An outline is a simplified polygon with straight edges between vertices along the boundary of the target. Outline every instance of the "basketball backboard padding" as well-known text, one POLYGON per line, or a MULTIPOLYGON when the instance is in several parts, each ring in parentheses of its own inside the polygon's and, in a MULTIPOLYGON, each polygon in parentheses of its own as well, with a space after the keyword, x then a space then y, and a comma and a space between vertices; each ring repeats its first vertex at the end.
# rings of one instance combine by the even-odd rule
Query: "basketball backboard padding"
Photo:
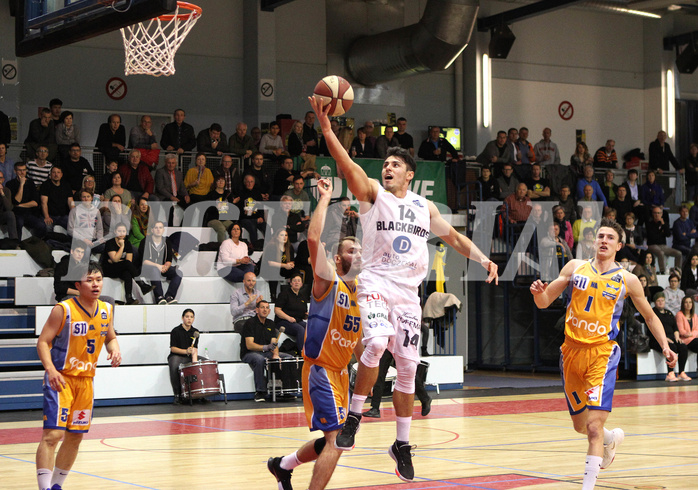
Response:
POLYGON ((53 8, 56 0, 18 0, 16 20, 16 55, 20 57, 30 56, 112 31, 165 14, 173 12, 176 8, 176 0, 115 0, 75 0, 65 7, 53 8))

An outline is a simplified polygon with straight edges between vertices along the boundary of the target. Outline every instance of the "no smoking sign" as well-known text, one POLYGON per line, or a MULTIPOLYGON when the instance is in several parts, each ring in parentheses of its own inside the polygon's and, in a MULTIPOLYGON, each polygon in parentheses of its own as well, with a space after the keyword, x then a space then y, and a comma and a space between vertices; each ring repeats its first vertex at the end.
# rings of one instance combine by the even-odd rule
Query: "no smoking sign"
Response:
POLYGON ((106 86, 106 92, 109 98, 116 100, 122 100, 126 96, 127 92, 127 87, 126 82, 122 79, 118 77, 113 77, 108 80, 106 86))
POLYGON ((572 105, 569 101, 564 101, 560 103, 558 110, 559 115, 562 119, 567 121, 571 119, 574 113, 574 109, 572 105))

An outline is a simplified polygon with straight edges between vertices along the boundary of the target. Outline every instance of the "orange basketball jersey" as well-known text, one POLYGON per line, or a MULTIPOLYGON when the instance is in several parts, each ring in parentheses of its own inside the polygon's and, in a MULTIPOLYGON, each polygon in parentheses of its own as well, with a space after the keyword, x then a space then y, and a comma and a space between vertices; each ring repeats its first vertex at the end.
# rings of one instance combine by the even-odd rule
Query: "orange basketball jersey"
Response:
POLYGON ((568 287, 568 303, 566 312, 565 329, 565 337, 578 343, 591 345, 600 344, 616 338, 619 330, 618 322, 623 309, 623 305, 627 292, 622 268, 616 263, 616 267, 604 273, 599 273, 593 265, 593 260, 581 265, 574 271, 568 287))
POLYGON ((79 302, 77 298, 72 298, 58 304, 63 308, 63 323, 51 345, 51 355, 54 366, 63 374, 74 376, 95 376, 97 361, 108 332, 109 326, 112 320, 112 306, 98 299, 94 311, 88 312, 79 302))
POLYGON ((335 272, 335 281, 325 294, 320 298, 312 297, 308 318, 303 353, 304 357, 312 362, 328 369, 337 370, 345 369, 351 357, 354 348, 361 337, 361 318, 356 296, 356 280, 347 284, 335 272))

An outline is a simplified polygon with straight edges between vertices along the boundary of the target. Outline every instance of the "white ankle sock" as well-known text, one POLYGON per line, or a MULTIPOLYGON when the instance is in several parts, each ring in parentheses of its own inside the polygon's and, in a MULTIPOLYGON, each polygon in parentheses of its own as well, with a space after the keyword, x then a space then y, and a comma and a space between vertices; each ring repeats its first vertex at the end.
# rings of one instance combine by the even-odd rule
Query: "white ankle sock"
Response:
POLYGON ((402 417, 396 416, 397 434, 396 439, 400 441, 405 441, 405 442, 409 441, 409 436, 412 418, 413 417, 402 417))
POLYGON ((366 395, 360 395, 354 394, 352 397, 350 407, 350 412, 361 414, 363 409, 363 406, 367 397, 366 395))
POLYGON ((287 470, 292 470, 303 463, 297 457, 297 450, 295 452, 289 455, 283 457, 280 463, 281 468, 287 470))
POLYGON ((587 455, 586 460, 584 477, 582 490, 593 490, 600 471, 600 466, 602 461, 602 457, 596 456, 587 455))
POLYGON ((51 486, 52 470, 48 468, 39 468, 36 470, 38 486, 40 490, 50 489, 51 486))
POLYGON ((57 467, 54 467, 51 483, 52 486, 57 484, 63 487, 65 481, 70 471, 71 470, 64 470, 57 467))
POLYGON ((604 445, 612 444, 614 436, 612 432, 605 428, 604 429, 604 445))

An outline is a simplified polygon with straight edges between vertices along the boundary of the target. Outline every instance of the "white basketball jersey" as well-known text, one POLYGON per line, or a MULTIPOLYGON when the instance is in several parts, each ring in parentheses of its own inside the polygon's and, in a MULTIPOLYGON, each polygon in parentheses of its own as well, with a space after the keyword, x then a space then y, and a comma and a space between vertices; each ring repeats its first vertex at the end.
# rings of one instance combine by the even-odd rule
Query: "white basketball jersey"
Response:
POLYGON ((379 189, 374 203, 370 210, 360 216, 363 231, 362 246, 362 268, 359 284, 363 282, 370 283, 378 277, 404 287, 415 288, 419 286, 426 276, 429 256, 427 245, 430 227, 430 214, 426 199, 408 190, 406 196, 401 199, 388 192, 379 183, 379 189))

